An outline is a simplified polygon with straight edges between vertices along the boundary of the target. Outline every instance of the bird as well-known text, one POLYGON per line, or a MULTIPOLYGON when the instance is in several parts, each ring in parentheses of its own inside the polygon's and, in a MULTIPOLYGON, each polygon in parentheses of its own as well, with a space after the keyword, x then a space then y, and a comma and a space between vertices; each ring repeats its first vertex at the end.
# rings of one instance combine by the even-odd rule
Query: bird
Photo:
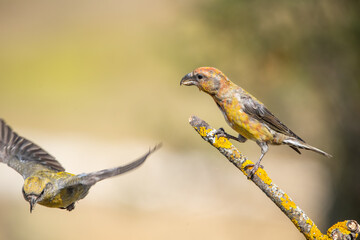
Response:
POLYGON ((265 105, 245 90, 234 83, 223 73, 219 70, 213 67, 199 67, 184 76, 180 81, 180 85, 191 86, 196 86, 201 91, 205 92, 211 96, 222 113, 227 123, 239 134, 237 138, 225 132, 224 128, 219 128, 215 133, 218 137, 223 136, 243 143, 249 139, 256 142, 261 149, 261 154, 259 160, 253 165, 248 165, 253 167, 247 177, 252 178, 260 166, 261 161, 268 150, 270 145, 287 145, 300 154, 299 149, 304 149, 316 152, 330 158, 331 155, 323 151, 308 144, 301 138, 292 131, 284 124, 272 113, 268 109, 265 105))
POLYGON ((55 158, 40 147, 39 146, 14 132, 11 127, 7 125, 3 119, 0 119, 0 162, 4 163, 22 175, 24 182, 22 189, 23 197, 30 205, 30 214, 37 203, 47 207, 65 209, 71 212, 75 207, 75 203, 80 200, 86 197, 91 187, 98 182, 107 178, 119 175, 127 172, 138 167, 144 163, 148 156, 161 147, 161 143, 150 149, 146 154, 134 161, 126 165, 88 173, 76 174, 65 172, 64 168, 55 158))

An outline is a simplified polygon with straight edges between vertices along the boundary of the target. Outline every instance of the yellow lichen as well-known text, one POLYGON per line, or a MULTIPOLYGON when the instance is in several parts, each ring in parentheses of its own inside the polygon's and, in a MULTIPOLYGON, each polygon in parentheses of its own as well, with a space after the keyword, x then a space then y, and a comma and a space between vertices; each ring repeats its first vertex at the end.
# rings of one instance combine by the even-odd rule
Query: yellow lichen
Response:
MULTIPOLYGON (((310 226, 310 232, 304 232, 306 239, 319 240, 327 240, 331 239, 329 238, 325 235, 323 235, 314 223, 309 219, 307 219, 306 222, 306 224, 310 226)), ((298 221, 295 218, 291 219, 291 220, 298 229, 298 230, 302 232, 302 230, 299 225, 298 221)))
POLYGON ((257 172, 257 174, 262 181, 269 186, 271 185, 272 181, 268 176, 265 170, 264 170, 260 168, 259 168, 257 172))
POLYGON ((206 137, 207 135, 211 130, 212 129, 208 129, 205 127, 201 127, 197 128, 197 127, 195 128, 202 137, 206 137))
POLYGON ((346 225, 347 221, 342 221, 344 222, 339 222, 335 224, 330 228, 329 228, 327 233, 329 234, 327 235, 330 235, 332 231, 336 228, 340 230, 340 232, 346 235, 349 235, 351 233, 348 229, 346 225))
POLYGON ((223 148, 230 149, 232 146, 231 142, 226 138, 222 137, 219 137, 219 139, 216 135, 215 138, 215 142, 212 144, 217 148, 223 148))
MULTIPOLYGON (((232 145, 230 141, 227 138, 223 137, 219 137, 215 136, 215 142, 212 144, 217 148, 224 148, 228 149, 232 147, 232 145)), ((206 129, 208 128, 201 126, 203 127, 195 128, 202 137, 206 137, 212 130, 213 129, 206 129)))
POLYGON ((281 204, 286 210, 290 210, 291 208, 295 209, 297 207, 295 203, 290 199, 286 193, 285 193, 281 199, 281 204))
POLYGON ((321 232, 315 224, 309 219, 307 221, 306 219, 306 224, 310 225, 311 227, 310 232, 307 234, 306 235, 307 239, 320 240, 328 240, 332 239, 330 238, 326 235, 322 234, 321 232))

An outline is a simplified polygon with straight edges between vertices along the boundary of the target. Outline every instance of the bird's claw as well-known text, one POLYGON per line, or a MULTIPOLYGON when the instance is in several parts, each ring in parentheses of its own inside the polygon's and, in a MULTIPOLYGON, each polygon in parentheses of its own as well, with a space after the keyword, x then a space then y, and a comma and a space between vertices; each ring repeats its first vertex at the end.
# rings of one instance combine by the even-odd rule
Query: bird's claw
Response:
POLYGON ((244 169, 245 170, 249 168, 249 167, 253 167, 252 168, 249 173, 247 177, 248 179, 252 179, 252 178, 255 174, 258 169, 259 168, 263 169, 264 168, 263 165, 257 164, 259 165, 255 164, 249 164, 245 166, 244 169))
POLYGON ((228 139, 232 139, 238 141, 239 141, 239 139, 225 132, 226 131, 222 128, 220 128, 216 130, 214 134, 215 135, 219 138, 220 137, 224 137, 228 139))
POLYGON ((214 136, 215 134, 218 138, 221 137, 227 137, 228 134, 227 134, 223 128, 221 128, 217 129, 214 133, 214 136))
POLYGON ((73 203, 71 204, 65 208, 66 210, 71 211, 75 209, 75 203, 73 203))

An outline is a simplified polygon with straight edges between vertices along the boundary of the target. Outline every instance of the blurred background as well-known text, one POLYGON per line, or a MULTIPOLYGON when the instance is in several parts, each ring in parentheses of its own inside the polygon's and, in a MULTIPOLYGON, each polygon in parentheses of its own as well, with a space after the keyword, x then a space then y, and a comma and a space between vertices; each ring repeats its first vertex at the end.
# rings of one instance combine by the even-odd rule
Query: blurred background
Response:
MULTIPOLYGON (((219 68, 233 81, 253 94, 290 128, 309 143, 332 154, 332 160, 307 151, 300 155, 286 147, 271 147, 263 163, 274 182, 287 192, 324 232, 335 222, 347 219, 360 220, 360 142, 360 63, 360 30, 359 1, 237 1, 233 0, 191 1, 140 0, 130 1, 10 1, 2 0, 0 4, 0 114, 15 131, 38 144, 55 156, 70 173, 88 172, 125 164, 145 153, 150 147, 162 141, 164 147, 151 156, 143 166, 128 174, 98 183, 84 200, 77 203, 73 212, 37 206, 32 215, 20 192, 24 180, 13 170, 0 164, 0 239, 62 239, 66 235, 70 239, 246 239, 252 237, 259 239, 303 239, 302 235, 271 201, 218 152, 200 138, 188 123, 188 116, 195 114, 216 128, 223 127, 230 133, 235 134, 225 122, 212 99, 195 88, 179 87, 180 78, 198 66, 211 66, 219 68)), ((250 159, 258 159, 261 151, 254 142, 234 143, 250 159)))

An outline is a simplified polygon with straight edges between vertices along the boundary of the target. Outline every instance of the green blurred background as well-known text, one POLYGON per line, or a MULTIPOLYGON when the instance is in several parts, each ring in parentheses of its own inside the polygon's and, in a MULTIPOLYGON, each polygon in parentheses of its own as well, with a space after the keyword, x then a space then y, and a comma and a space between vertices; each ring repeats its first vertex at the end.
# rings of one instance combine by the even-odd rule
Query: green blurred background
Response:
MULTIPOLYGON (((4 165, 0 165, 0 239, 92 239, 246 239, 254 236, 260 239, 304 239, 291 222, 257 189, 214 149, 199 138, 188 123, 188 117, 194 113, 215 127, 223 127, 232 133, 211 98, 193 88, 179 87, 180 78, 198 66, 212 66, 221 69, 228 77, 264 102, 272 112, 309 143, 334 155, 330 160, 312 153, 305 152, 300 156, 286 147, 272 147, 263 163, 273 178, 324 231, 336 221, 348 219, 360 220, 360 143, 360 73, 360 30, 359 1, 237 1, 233 0, 191 1, 138 0, 134 1, 2 1, 0 5, 0 102, 1 116, 19 133, 37 143, 59 159, 68 171, 75 173, 92 171, 127 163, 146 152, 148 148, 161 141, 165 145, 140 168, 126 175, 96 184, 86 199, 78 203, 75 211, 69 212, 37 206, 33 214, 29 214, 29 207, 21 195, 22 179, 17 173, 4 165)), ((251 159, 259 158, 260 150, 253 142, 235 145, 251 159)))

